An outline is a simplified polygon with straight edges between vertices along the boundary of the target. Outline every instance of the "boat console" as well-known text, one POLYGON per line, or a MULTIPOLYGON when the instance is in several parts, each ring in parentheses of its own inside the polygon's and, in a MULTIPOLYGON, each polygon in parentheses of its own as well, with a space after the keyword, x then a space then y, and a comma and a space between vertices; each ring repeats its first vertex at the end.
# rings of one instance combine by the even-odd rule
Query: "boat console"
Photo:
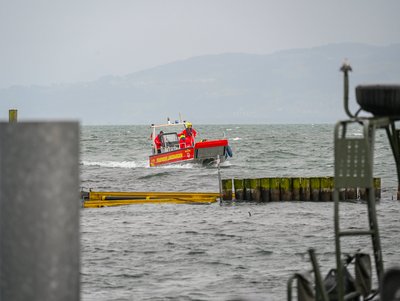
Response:
POLYGON ((172 132, 168 133, 164 133, 161 138, 162 140, 162 148, 163 152, 168 151, 179 149, 179 140, 176 132, 172 132))

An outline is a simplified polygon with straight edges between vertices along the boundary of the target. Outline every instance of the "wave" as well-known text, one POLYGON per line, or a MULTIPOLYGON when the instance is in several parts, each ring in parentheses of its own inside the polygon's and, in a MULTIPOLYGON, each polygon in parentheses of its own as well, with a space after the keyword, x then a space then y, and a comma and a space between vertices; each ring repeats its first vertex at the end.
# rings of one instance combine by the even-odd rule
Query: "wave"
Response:
POLYGON ((231 140, 235 141, 242 140, 242 138, 238 137, 236 137, 231 140))
POLYGON ((194 164, 191 162, 187 162, 185 163, 177 163, 162 165, 160 165, 156 167, 150 167, 148 164, 147 167, 154 169, 152 168, 161 169, 191 169, 195 167, 200 166, 202 165, 194 164))
POLYGON ((148 162, 140 162, 140 163, 133 161, 82 161, 81 164, 85 166, 95 166, 113 168, 131 168, 144 167, 148 166, 148 162))
POLYGON ((154 177, 160 177, 167 176, 171 175, 171 173, 166 171, 167 172, 160 172, 158 173, 145 175, 138 178, 138 180, 150 179, 154 177))

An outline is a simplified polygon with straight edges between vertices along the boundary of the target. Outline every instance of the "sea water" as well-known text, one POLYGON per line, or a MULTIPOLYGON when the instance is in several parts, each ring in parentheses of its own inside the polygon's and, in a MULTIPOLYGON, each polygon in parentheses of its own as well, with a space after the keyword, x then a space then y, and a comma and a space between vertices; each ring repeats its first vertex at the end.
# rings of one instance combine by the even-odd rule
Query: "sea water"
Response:
MULTIPOLYGON (((311 269, 307 250, 314 247, 323 276, 335 265, 333 222, 333 203, 276 202, 263 204, 246 203, 199 205, 149 204, 81 210, 81 300, 285 300, 287 280, 296 272, 311 269)), ((150 126, 83 126, 81 130, 81 188, 105 191, 182 191, 217 192, 219 188, 217 167, 182 164, 153 168, 149 168, 148 157, 151 152, 150 126)), ((222 178, 334 176, 334 124, 314 125, 194 125, 198 133, 198 139, 228 138, 233 151, 233 157, 221 165, 222 178)), ((382 199, 377 205, 378 218, 385 267, 400 265, 399 243, 400 239, 400 202, 395 200, 397 178, 394 160, 384 131, 377 131, 374 158, 374 176, 382 178, 382 199)), ((361 202, 340 204, 342 228, 359 229, 368 227, 366 205, 361 202)), ((370 238, 343 238, 343 252, 353 253, 359 250, 370 252, 370 238)), ((354 128, 350 134, 356 137, 362 135, 362 128, 354 128)))

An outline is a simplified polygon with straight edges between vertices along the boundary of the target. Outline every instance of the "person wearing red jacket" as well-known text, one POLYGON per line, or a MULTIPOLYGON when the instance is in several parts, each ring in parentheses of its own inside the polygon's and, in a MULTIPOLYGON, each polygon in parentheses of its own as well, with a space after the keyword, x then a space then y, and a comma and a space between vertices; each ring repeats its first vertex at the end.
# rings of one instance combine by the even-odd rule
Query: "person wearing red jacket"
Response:
POLYGON ((197 134, 196 130, 192 128, 192 124, 189 122, 188 121, 185 125, 185 129, 180 133, 179 132, 178 137, 182 137, 180 136, 184 134, 185 138, 186 147, 193 146, 195 142, 195 138, 197 134))
POLYGON ((156 149, 156 153, 161 153, 162 139, 163 131, 160 131, 160 132, 156 137, 154 140, 154 142, 156 149))
POLYGON ((184 134, 180 134, 182 135, 179 135, 179 146, 181 149, 186 148, 186 138, 184 134))

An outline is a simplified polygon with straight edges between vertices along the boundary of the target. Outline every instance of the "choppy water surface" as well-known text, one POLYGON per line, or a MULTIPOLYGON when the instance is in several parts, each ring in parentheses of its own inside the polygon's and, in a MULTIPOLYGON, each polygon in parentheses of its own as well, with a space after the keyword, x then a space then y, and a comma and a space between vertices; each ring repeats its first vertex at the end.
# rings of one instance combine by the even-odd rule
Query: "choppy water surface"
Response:
MULTIPOLYGON (((248 300, 286 300, 286 281, 294 272, 311 268, 307 253, 308 248, 315 247, 323 275, 335 266, 333 231, 333 203, 305 203, 283 202, 266 204, 198 205, 150 204, 98 209, 85 209, 81 211, 82 250, 82 300, 232 300, 239 297, 248 300)), ((170 167, 149 168, 147 159, 150 152, 149 127, 141 126, 82 127, 81 168, 82 186, 86 189, 124 191, 218 191, 217 168, 182 164, 170 167)), ((236 125, 214 126, 195 126, 201 138, 217 138, 225 134, 229 139, 235 156, 221 167, 222 177, 313 176, 333 176, 333 125, 236 125)), ((397 184, 394 163, 384 132, 378 132, 375 150, 375 176, 382 177, 383 199, 377 206, 385 266, 400 265, 400 256, 397 247, 400 240, 400 203, 392 199, 397 184)), ((365 205, 360 203, 341 204, 343 225, 354 229, 367 226, 365 205)), ((353 253, 359 249, 369 251, 369 240, 365 238, 344 240, 344 250, 353 253)), ((360 135, 361 131, 355 129, 352 135, 360 135)))

